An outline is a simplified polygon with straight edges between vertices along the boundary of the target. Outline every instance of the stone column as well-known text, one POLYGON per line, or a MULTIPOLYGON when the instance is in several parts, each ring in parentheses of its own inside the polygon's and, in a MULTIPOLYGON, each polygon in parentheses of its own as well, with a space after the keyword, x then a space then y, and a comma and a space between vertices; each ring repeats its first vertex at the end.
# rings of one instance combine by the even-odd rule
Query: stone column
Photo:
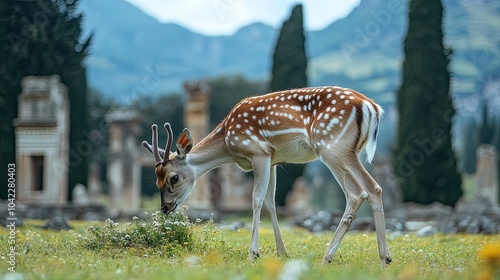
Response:
POLYGON ((219 200, 221 205, 219 206, 220 210, 227 211, 243 211, 252 209, 252 193, 253 179, 246 177, 244 172, 235 165, 230 164, 222 166, 219 170, 219 179, 221 183, 220 196, 219 200))
MULTIPOLYGON (((183 84, 188 98, 184 108, 184 124, 189 130, 195 145, 208 134, 209 122, 210 88, 205 84, 198 82, 187 82, 183 84)), ((209 180, 207 175, 204 175, 197 180, 196 185, 185 203, 189 208, 198 209, 213 209, 211 189, 209 185, 209 180)))
POLYGON ((476 198, 481 201, 487 201, 494 206, 498 206, 499 189, 498 174, 498 160, 497 151, 496 147, 492 145, 482 144, 477 149, 476 155, 477 157, 477 171, 476 175, 477 179, 476 192, 476 198))
POLYGON ((101 184, 100 167, 98 163, 96 162, 90 162, 89 166, 88 189, 90 202, 96 204, 98 204, 101 193, 101 184))
POLYGON ((372 173, 373 177, 378 184, 382 187, 383 191, 383 199, 384 209, 387 211, 396 207, 403 202, 403 197, 402 192, 399 186, 395 175, 393 169, 391 162, 391 158, 387 155, 377 154, 374 159, 372 165, 372 173))
POLYGON ((130 110, 115 110, 106 114, 105 119, 109 127, 109 154, 107 170, 107 177, 109 185, 110 197, 110 211, 114 214, 122 212, 129 212, 138 210, 140 208, 141 194, 141 145, 138 138, 141 134, 140 121, 139 115, 136 111, 130 110))

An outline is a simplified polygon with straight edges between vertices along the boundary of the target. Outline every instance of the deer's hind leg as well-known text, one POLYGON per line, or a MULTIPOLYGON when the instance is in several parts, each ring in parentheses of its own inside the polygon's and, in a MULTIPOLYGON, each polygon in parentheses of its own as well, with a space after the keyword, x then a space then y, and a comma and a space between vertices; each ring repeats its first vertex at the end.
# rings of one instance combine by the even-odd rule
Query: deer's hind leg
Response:
POLYGON ((337 180, 343 191, 346 197, 346 207, 341 220, 336 230, 328 248, 325 253, 323 261, 325 263, 330 263, 332 260, 345 234, 348 230, 351 224, 357 216, 357 213, 364 199, 365 194, 357 179, 349 169, 349 165, 337 159, 333 158, 328 159, 320 158, 330 170, 337 180))
POLYGON ((367 195, 366 198, 370 204, 373 214, 375 223, 377 239, 380 261, 383 266, 389 264, 392 260, 390 256, 387 242, 385 225, 385 221, 382 197, 382 189, 366 170, 358 160, 352 163, 351 171, 361 183, 361 185, 367 195))

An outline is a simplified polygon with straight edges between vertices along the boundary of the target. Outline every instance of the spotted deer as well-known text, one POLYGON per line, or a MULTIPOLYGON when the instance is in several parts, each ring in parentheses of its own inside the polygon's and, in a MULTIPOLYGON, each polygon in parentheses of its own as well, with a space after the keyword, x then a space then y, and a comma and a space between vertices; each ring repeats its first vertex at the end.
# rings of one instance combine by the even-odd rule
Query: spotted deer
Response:
POLYGON ((156 184, 161 194, 161 208, 164 213, 175 211, 180 204, 184 202, 194 187, 197 178, 209 171, 224 164, 235 163, 245 171, 254 170, 254 179, 252 197, 253 216, 249 260, 259 257, 258 231, 262 207, 265 205, 270 215, 274 232, 278 255, 288 256, 279 229, 275 206, 276 166, 282 163, 302 164, 318 159, 326 165, 339 183, 346 197, 346 208, 342 218, 324 255, 323 262, 330 263, 343 237, 353 221, 363 201, 368 200, 373 211, 380 259, 383 265, 391 263, 385 232, 384 213, 382 199, 382 189, 364 168, 359 159, 361 152, 365 149, 367 161, 371 162, 375 153, 379 122, 383 111, 381 107, 365 96, 351 89, 327 86, 279 91, 260 96, 248 97, 239 102, 213 131, 195 146, 188 130, 184 129, 177 139, 175 152, 171 152, 173 134, 169 122, 164 125, 168 133, 168 140, 164 150, 158 147, 158 128, 156 124, 152 125, 152 145, 144 141, 142 145, 153 154, 156 162, 155 171, 157 177, 156 184))

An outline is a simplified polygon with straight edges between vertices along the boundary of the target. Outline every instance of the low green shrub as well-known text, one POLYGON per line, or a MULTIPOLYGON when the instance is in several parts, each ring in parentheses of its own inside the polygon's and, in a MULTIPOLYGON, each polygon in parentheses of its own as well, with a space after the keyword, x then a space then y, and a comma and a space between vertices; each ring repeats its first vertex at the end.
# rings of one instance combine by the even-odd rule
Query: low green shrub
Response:
POLYGON ((172 250, 179 247, 190 248, 193 242, 193 228, 194 224, 190 222, 188 216, 182 213, 174 213, 164 214, 158 211, 151 214, 151 219, 147 220, 141 220, 134 216, 132 222, 128 222, 124 224, 120 224, 110 219, 107 219, 104 226, 89 226, 83 234, 76 234, 77 240, 83 247, 91 250, 118 249, 134 247, 139 248, 149 247, 160 248, 164 251, 172 250))

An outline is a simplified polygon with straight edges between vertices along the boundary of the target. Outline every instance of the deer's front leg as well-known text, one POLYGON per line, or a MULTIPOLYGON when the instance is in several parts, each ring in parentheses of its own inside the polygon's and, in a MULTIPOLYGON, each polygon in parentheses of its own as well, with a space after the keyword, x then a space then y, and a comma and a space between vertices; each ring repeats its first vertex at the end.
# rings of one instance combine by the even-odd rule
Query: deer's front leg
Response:
POLYGON ((270 179, 264 203, 269 212, 271 219, 275 237, 277 248, 277 252, 280 257, 284 257, 288 256, 282 238, 280 230, 277 216, 276 211, 275 201, 276 183, 276 166, 272 166, 270 172, 270 179))
POLYGON ((270 178, 270 172, 271 160, 270 156, 255 156, 252 158, 252 162, 254 174, 254 181, 252 197, 253 218, 252 227, 251 243, 250 247, 249 256, 249 261, 259 257, 259 244, 258 239, 259 227, 261 212, 268 186, 270 178))

